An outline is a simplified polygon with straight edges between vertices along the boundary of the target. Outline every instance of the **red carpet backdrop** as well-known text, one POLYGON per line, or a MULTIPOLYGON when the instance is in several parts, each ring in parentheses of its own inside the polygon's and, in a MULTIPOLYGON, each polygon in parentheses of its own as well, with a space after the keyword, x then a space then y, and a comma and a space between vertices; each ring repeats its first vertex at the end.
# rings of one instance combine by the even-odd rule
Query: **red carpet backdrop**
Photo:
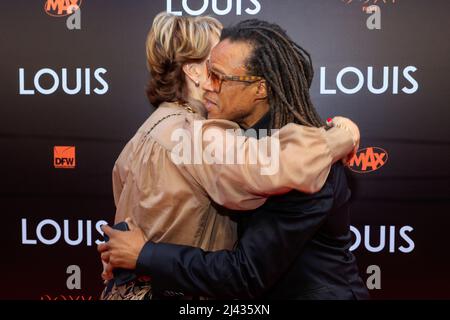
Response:
POLYGON ((351 210, 354 241, 352 248, 358 259, 361 275, 374 299, 423 298, 450 298, 450 259, 448 238, 450 221, 450 115, 449 102, 450 44, 448 40, 450 2, 445 0, 275 0, 16 0, 3 2, 0 14, 0 80, 1 106, 0 111, 1 177, 0 192, 2 257, 0 266, 3 277, 0 299, 97 299, 102 289, 101 266, 95 245, 103 238, 99 226, 106 222, 112 223, 115 211, 112 194, 111 173, 113 165, 123 146, 153 110, 144 96, 147 77, 145 54, 145 38, 155 15, 163 10, 182 15, 211 14, 227 25, 244 19, 257 18, 279 23, 302 46, 312 54, 316 77, 311 89, 313 101, 323 118, 342 114, 360 125, 362 136, 361 149, 352 161, 349 173, 353 192, 351 210))

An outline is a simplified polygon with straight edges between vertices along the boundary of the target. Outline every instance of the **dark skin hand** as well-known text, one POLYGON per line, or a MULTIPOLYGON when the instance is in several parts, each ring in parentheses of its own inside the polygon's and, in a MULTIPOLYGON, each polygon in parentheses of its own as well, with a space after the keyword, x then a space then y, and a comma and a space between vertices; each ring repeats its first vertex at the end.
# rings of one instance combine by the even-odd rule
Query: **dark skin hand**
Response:
POLYGON ((117 268, 130 269, 135 269, 139 254, 146 242, 144 234, 140 228, 134 227, 129 223, 130 231, 121 231, 113 229, 107 225, 103 225, 101 228, 104 233, 109 237, 109 241, 98 245, 97 249, 100 254, 104 269, 101 277, 105 280, 109 280, 113 278, 112 270, 117 268))

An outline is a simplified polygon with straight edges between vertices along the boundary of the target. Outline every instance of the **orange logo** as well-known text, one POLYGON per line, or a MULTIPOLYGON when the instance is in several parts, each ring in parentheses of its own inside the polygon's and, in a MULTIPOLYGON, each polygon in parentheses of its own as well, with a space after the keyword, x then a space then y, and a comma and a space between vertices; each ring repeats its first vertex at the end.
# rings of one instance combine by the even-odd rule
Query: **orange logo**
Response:
POLYGON ((75 168, 76 164, 75 159, 75 146, 55 146, 54 149, 54 167, 57 168, 64 168, 71 169, 75 168))
POLYGON ((77 10, 81 5, 82 1, 83 0, 47 0, 45 3, 44 8, 45 12, 49 15, 55 17, 61 17, 66 16, 73 13, 73 9, 77 10))
POLYGON ((359 173, 367 173, 375 171, 379 169, 387 163, 388 157, 388 153, 383 149, 376 147, 369 147, 364 149, 360 149, 350 161, 349 164, 349 168, 353 171, 359 173))

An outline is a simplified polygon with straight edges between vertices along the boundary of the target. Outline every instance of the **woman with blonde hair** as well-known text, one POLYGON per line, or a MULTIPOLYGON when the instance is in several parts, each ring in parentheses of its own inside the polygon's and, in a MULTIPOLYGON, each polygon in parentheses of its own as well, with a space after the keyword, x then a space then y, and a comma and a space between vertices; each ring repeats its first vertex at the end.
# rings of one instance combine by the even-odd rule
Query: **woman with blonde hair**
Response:
MULTIPOLYGON (((201 101, 204 93, 203 85, 208 79, 206 62, 214 45, 218 43, 222 26, 217 20, 211 17, 179 17, 161 12, 155 19, 147 39, 147 59, 150 77, 147 93, 150 102, 156 109, 127 144, 117 160, 113 170, 113 189, 116 208, 115 223, 125 221, 132 226, 141 229, 145 241, 164 242, 193 246, 212 251, 232 248, 236 240, 236 225, 227 215, 218 213, 216 204, 235 210, 250 210, 261 206, 270 195, 284 193, 294 189, 309 193, 318 191, 323 185, 333 163, 354 151, 359 142, 359 132, 351 121, 340 118, 338 127, 328 130, 292 124, 283 127, 277 134, 263 138, 269 146, 275 138, 280 143, 279 156, 274 150, 272 155, 279 157, 280 169, 272 175, 261 175, 262 161, 251 162, 256 138, 228 139, 224 155, 230 150, 240 150, 243 154, 244 163, 224 164, 207 161, 179 162, 174 160, 179 146, 172 136, 175 131, 181 129, 186 133, 193 148, 200 145, 203 150, 213 147, 222 148, 221 141, 208 139, 208 135, 212 130, 223 135, 224 141, 231 135, 239 135, 226 129, 239 129, 237 123, 222 119, 205 120, 207 113, 201 101), (199 132, 194 129, 200 122, 201 128, 199 132)), ((149 279, 139 277, 123 284, 114 280, 109 272, 104 272, 103 277, 111 282, 102 294, 102 299, 132 299, 153 298, 149 279)), ((98 246, 105 264, 109 262, 108 243, 98 246)))

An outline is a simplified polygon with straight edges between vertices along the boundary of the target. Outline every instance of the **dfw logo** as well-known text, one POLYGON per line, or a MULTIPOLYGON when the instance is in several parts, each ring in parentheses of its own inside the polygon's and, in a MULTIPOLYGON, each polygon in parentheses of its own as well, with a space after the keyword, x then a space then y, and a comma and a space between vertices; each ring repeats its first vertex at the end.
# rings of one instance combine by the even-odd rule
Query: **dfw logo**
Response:
POLYGON ((60 168, 65 169, 74 169, 76 166, 76 161, 75 146, 55 146, 54 149, 54 167, 60 169, 60 168))
POLYGON ((47 0, 44 6, 44 10, 49 16, 56 17, 62 17, 69 16, 66 21, 66 25, 69 30, 81 30, 81 11, 80 7, 83 0, 47 0))
POLYGON ((349 168, 353 171, 357 173, 367 173, 375 171, 379 169, 387 163, 388 157, 388 153, 383 149, 376 147, 369 147, 364 149, 360 149, 350 161, 349 168))

